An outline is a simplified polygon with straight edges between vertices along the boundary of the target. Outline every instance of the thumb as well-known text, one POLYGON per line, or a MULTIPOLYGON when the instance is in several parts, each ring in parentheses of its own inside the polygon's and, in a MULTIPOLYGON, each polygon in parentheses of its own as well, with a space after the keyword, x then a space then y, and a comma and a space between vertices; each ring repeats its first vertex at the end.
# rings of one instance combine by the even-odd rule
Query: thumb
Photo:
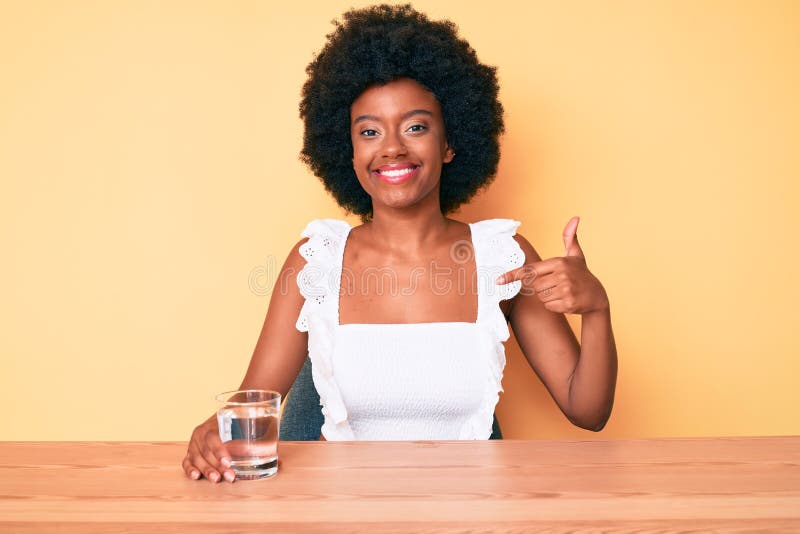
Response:
POLYGON ((583 252, 578 243, 577 236, 577 229, 580 219, 578 216, 574 216, 567 224, 563 233, 563 237, 565 248, 565 256, 574 256, 584 258, 583 252))

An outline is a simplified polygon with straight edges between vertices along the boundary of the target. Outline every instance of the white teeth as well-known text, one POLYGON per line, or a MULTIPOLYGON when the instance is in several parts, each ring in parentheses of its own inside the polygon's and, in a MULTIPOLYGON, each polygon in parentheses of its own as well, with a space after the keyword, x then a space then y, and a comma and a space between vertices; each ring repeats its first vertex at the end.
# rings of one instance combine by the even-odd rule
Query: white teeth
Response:
POLYGON ((402 176, 414 171, 416 167, 410 167, 403 169, 397 170, 377 171, 381 174, 385 176, 396 177, 402 176))

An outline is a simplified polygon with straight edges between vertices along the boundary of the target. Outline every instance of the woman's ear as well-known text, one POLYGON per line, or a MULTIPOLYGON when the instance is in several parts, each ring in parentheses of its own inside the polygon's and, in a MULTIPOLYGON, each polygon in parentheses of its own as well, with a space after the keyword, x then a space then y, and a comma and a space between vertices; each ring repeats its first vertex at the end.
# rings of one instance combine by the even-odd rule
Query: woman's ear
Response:
POLYGON ((445 154, 443 159, 443 163, 450 163, 453 159, 455 155, 455 152, 449 144, 446 145, 445 154))

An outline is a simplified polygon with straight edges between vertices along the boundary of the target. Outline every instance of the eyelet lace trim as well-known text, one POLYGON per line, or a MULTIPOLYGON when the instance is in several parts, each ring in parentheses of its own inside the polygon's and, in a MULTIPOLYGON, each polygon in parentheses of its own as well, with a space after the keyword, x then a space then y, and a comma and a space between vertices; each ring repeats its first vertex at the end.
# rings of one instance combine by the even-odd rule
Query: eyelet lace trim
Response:
POLYGON ((502 384, 503 372, 506 362, 504 342, 510 338, 510 332, 506 319, 500 307, 500 302, 515 297, 521 289, 521 280, 500 286, 495 283, 496 278, 502 274, 522 266, 525 259, 524 252, 513 237, 521 222, 509 219, 490 219, 471 224, 476 263, 478 268, 479 298, 478 323, 485 326, 483 339, 485 344, 480 348, 481 352, 488 355, 488 369, 484 400, 478 413, 466 422, 461 431, 460 439, 488 439, 491 435, 495 408, 499 399, 499 393, 503 391, 502 384))
POLYGON ((342 257, 345 240, 351 228, 347 222, 335 219, 318 219, 310 222, 300 236, 310 238, 298 250, 307 261, 297 278, 298 287, 305 300, 296 324, 297 329, 308 333, 308 350, 312 365, 312 377, 320 398, 324 420, 321 432, 325 438, 331 440, 355 440, 347 418, 347 411, 333 373, 331 358, 335 336, 334 328, 338 322, 338 293, 340 289, 342 257))

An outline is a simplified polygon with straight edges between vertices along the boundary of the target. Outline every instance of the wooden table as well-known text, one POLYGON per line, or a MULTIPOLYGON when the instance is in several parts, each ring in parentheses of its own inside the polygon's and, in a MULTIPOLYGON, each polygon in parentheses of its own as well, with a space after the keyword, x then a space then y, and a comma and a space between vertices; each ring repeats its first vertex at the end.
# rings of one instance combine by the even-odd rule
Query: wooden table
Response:
POLYGON ((552 532, 607 528, 618 530, 742 530, 800 531, 800 437, 565 441, 389 442, 280 442, 280 473, 272 479, 216 483, 186 479, 180 467, 186 443, 155 442, 0 442, 0 532, 89 531, 227 532, 249 530, 282 531, 445 532, 532 531, 540 529, 552 532))

